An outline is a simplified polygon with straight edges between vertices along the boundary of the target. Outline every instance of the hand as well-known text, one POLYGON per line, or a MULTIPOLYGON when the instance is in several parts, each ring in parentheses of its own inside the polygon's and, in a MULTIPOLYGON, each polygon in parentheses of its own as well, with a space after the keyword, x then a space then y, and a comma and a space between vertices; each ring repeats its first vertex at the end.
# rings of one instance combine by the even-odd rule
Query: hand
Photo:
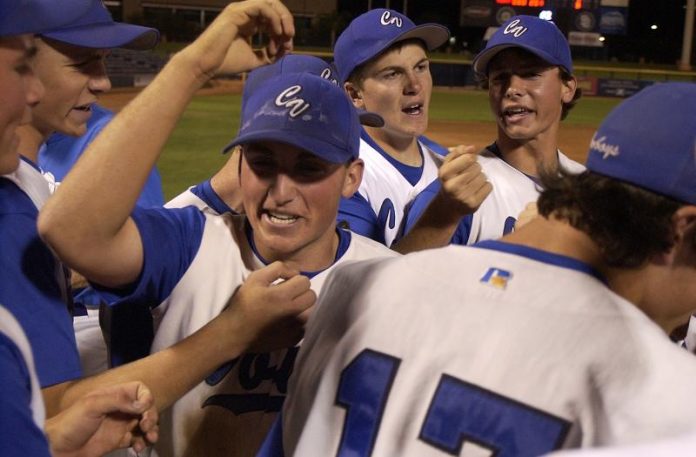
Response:
POLYGON ((248 342, 248 350, 255 352, 263 352, 292 346, 302 338, 309 311, 316 300, 316 295, 310 288, 309 279, 278 261, 252 273, 233 295, 227 311, 239 327, 237 336, 248 342))
POLYGON ((477 159, 476 149, 472 146, 459 145, 459 146, 449 148, 449 153, 445 158, 439 170, 439 178, 441 182, 440 198, 448 200, 454 212, 460 216, 471 214, 477 209, 492 190, 492 186, 487 180, 477 159))
POLYGON ((189 46, 181 51, 181 55, 186 57, 198 67, 197 72, 206 80, 220 74, 237 74, 271 62, 292 50, 292 38, 295 32, 293 18, 289 10, 278 0, 248 0, 229 4, 199 37, 189 46), (262 51, 254 51, 250 44, 252 37, 260 32, 268 34, 269 43, 262 51))
POLYGON ((526 205, 522 212, 518 215, 517 220, 515 224, 515 229, 518 229, 530 221, 538 215, 538 210, 536 202, 531 202, 526 205))
POLYGON ((68 408, 46 421, 46 429, 53 456, 100 456, 115 449, 131 446, 139 453, 148 445, 157 441, 158 437, 157 415, 152 394, 142 382, 134 381, 94 390, 77 401, 68 408))

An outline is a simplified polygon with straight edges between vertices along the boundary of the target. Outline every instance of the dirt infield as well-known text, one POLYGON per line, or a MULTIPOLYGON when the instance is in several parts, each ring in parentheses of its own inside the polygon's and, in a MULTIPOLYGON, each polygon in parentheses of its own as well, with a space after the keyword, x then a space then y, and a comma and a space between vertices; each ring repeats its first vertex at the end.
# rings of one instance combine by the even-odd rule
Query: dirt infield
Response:
MULTIPOLYGON (((492 122, 475 122, 430 120, 427 136, 444 145, 449 146, 460 144, 472 144, 482 147, 490 143, 496 134, 496 125, 492 122)), ((573 159, 583 163, 586 157, 587 148, 596 127, 584 125, 562 124, 559 142, 560 149, 573 159)), ((116 89, 100 98, 100 103, 110 109, 118 111, 131 99, 138 93, 139 89, 116 89)), ((215 81, 208 87, 199 90, 200 95, 233 94, 242 92, 243 82, 236 80, 231 81, 215 81)))

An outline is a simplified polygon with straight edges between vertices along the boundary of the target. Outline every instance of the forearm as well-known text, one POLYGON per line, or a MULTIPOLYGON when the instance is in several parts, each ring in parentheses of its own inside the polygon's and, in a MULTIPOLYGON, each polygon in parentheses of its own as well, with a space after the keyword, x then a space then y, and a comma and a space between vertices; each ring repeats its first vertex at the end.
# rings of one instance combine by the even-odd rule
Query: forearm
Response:
POLYGON ((409 232, 390 247, 400 253, 405 254, 426 249, 442 247, 448 245, 462 217, 464 216, 453 210, 453 206, 449 200, 439 192, 409 232))
POLYGON ((67 387, 60 403, 60 410, 68 407, 84 395, 97 388, 132 381, 140 381, 149 387, 153 394, 158 411, 166 408, 199 383, 222 364, 242 354, 249 344, 244 331, 237 325, 224 324, 219 316, 191 336, 175 345, 132 363, 109 370, 101 374, 78 381, 67 387))

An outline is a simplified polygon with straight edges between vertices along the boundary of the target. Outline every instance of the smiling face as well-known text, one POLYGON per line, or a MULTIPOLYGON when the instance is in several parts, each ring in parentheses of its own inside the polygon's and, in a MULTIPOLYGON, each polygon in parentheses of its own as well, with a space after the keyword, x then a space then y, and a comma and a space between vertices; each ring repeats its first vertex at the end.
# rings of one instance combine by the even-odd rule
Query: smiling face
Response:
POLYGON ((362 176, 362 161, 356 160, 347 165, 330 163, 302 149, 283 143, 269 141, 243 145, 240 169, 240 184, 245 212, 253 231, 255 245, 260 254, 268 261, 282 260, 292 262, 303 271, 314 271, 325 268, 331 264, 335 256, 337 239, 335 232, 335 225, 340 197, 351 197, 358 187, 362 176))
POLYGON ((104 60, 109 51, 81 47, 46 39, 37 39, 37 55, 35 69, 36 73, 46 87, 46 96, 33 110, 32 126, 45 138, 53 132, 58 132, 78 137, 86 132, 86 124, 91 114, 91 105, 96 102, 99 94, 110 90, 111 84, 106 74, 104 60))
POLYGON ((31 61, 36 50, 33 37, 27 35, 0 38, 0 174, 10 173, 16 169, 19 163, 18 147, 19 139, 16 130, 19 125, 29 122, 31 118, 31 107, 37 104, 43 95, 44 91, 41 83, 32 70, 31 61))
POLYGON ((489 104, 497 122, 499 135, 515 140, 522 141, 534 140, 543 135, 556 135, 560 123, 563 103, 570 103, 575 93, 576 80, 562 81, 558 67, 550 65, 536 56, 519 48, 509 48, 498 53, 490 62, 488 68, 489 104))
POLYGON ((412 140, 426 131, 428 124, 428 112, 432 89, 432 79, 425 49, 420 41, 407 41, 401 46, 395 47, 365 65, 360 71, 359 81, 347 82, 346 89, 355 106, 381 115, 386 124, 380 129, 371 129, 370 133, 386 139, 391 136, 401 139, 412 140))

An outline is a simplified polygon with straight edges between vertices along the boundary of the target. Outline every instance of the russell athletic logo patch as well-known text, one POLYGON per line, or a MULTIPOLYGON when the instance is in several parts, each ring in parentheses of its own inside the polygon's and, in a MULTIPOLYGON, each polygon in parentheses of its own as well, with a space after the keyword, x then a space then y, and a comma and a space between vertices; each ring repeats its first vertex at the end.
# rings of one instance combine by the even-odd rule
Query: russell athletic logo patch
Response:
POLYGON ((487 270, 480 280, 481 283, 487 284, 498 289, 502 290, 506 289, 508 283, 512 278, 512 273, 506 270, 501 269, 492 267, 487 270))

